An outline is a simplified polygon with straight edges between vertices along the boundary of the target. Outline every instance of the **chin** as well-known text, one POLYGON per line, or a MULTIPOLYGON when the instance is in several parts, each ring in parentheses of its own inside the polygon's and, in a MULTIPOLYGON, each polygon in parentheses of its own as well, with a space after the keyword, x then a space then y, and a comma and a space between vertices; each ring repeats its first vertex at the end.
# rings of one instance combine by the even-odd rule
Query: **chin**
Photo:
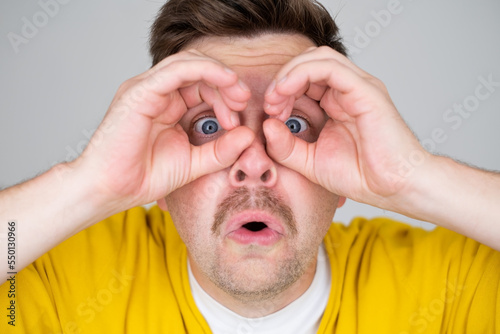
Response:
POLYGON ((227 294, 238 300, 246 302, 253 302, 266 300, 274 297, 289 288, 303 276, 311 261, 311 257, 297 256, 292 256, 285 259, 274 261, 260 257, 243 258, 229 263, 219 256, 218 261, 208 270, 207 275, 212 282, 216 286, 227 294))

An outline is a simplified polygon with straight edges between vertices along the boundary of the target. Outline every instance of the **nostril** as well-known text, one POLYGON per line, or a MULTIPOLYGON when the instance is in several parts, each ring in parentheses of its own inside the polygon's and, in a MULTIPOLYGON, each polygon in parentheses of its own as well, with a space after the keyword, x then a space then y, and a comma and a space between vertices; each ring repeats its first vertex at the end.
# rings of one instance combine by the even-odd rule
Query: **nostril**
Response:
POLYGON ((269 179, 270 175, 270 171, 268 170, 263 174, 261 176, 261 180, 262 182, 266 182, 269 179))
POLYGON ((245 177, 245 173, 243 171, 239 170, 238 171, 236 175, 236 179, 240 182, 244 181, 245 177))

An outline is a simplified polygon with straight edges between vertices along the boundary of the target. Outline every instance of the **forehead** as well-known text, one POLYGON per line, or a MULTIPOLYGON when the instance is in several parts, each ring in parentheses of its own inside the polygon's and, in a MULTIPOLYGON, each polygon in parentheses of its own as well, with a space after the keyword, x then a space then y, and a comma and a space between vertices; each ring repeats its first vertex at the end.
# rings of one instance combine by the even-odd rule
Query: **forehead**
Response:
MULTIPOLYGON (((246 110, 242 114, 253 114, 254 110, 261 111, 264 98, 264 94, 274 76, 286 63, 309 48, 317 46, 311 40, 301 34, 264 34, 252 38, 238 37, 207 37, 189 44, 184 49, 193 48, 204 54, 221 62, 236 72, 238 76, 250 89, 252 94, 246 110)), ((319 106, 318 102, 303 94, 295 103, 295 108, 307 115, 319 129, 325 121, 325 114, 319 106)), ((183 121, 191 120, 196 113, 207 110, 207 105, 204 103, 192 109, 184 116, 183 121)))
POLYGON ((220 61, 229 67, 239 72, 250 76, 254 72, 275 72, 294 57, 301 53, 305 50, 315 45, 312 41, 303 35, 295 34, 265 34, 255 37, 248 38, 244 37, 206 37, 188 46, 196 49, 210 57, 220 61))

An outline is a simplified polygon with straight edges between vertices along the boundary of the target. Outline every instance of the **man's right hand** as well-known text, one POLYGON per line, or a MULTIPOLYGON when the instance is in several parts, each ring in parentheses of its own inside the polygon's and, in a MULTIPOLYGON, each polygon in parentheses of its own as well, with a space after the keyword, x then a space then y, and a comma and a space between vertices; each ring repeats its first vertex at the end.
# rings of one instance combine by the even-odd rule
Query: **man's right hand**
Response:
MULTIPOLYGON (((163 198, 169 193, 203 175, 214 172, 232 165, 240 155, 254 141, 254 133, 246 127, 239 127, 237 112, 245 109, 251 93, 239 80, 236 74, 217 61, 194 50, 181 52, 165 59, 148 71, 125 82, 118 91, 102 123, 96 131, 85 151, 75 161, 58 165, 47 172, 31 180, 0 192, 0 234, 7 234, 7 222, 16 221, 18 237, 18 252, 23 256, 16 259, 16 270, 20 270, 66 239, 80 231, 113 214, 163 198), (191 144, 186 133, 178 123, 187 110, 205 102, 215 113, 220 124, 227 132, 216 140, 197 146, 191 144)), ((0 258, 7 258, 7 247, 0 238, 0 258)))
POLYGON ((70 168, 81 168, 88 180, 94 182, 97 191, 109 201, 120 203, 119 211, 154 201, 201 176, 230 166, 253 140, 254 133, 246 128, 240 127, 236 112, 244 109, 251 93, 238 79, 237 75, 219 62, 203 55, 196 50, 182 52, 167 58, 148 71, 125 82, 118 91, 103 121, 80 158, 69 164, 70 168), (200 146, 191 145, 185 132, 177 123, 187 110, 203 103, 208 104, 214 111, 222 127, 229 131, 216 140, 200 146))

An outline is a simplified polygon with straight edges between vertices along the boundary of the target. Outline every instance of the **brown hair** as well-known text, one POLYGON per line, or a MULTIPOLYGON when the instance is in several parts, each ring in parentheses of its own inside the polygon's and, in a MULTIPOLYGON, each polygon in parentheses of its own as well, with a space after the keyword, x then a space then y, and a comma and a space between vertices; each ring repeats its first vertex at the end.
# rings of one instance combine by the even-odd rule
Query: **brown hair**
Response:
POLYGON ((321 4, 314 0, 170 0, 160 10, 151 30, 150 41, 150 51, 154 65, 166 57, 178 52, 187 44, 205 36, 220 36, 228 37, 233 36, 252 37, 265 33, 296 33, 304 35, 310 39, 318 46, 327 45, 346 56, 346 50, 341 41, 338 27, 328 12, 321 4))

